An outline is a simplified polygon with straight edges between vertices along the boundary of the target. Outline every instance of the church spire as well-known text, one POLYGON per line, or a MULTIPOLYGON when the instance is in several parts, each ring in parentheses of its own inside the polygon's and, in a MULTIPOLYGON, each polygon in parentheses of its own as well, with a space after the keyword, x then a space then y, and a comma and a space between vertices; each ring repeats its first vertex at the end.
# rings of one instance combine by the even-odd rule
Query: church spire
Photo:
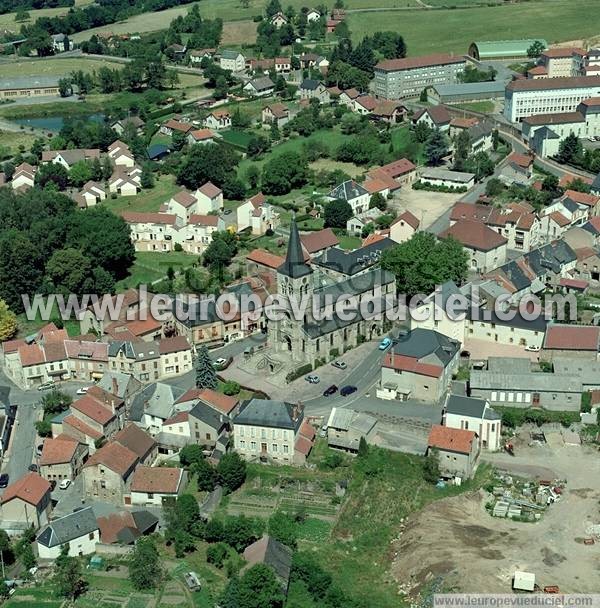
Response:
POLYGON ((302 246, 295 218, 294 216, 291 223, 290 230, 290 235, 285 262, 278 268, 278 273, 285 275, 291 278, 299 278, 309 274, 313 271, 304 261, 302 246))

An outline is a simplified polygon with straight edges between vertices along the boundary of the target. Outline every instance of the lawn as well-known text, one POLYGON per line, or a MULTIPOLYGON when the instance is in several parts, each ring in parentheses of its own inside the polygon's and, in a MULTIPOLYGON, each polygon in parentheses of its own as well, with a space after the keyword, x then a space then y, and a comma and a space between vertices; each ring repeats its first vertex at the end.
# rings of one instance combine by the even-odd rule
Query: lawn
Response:
POLYGON ((418 164, 425 164, 424 149, 424 144, 414 141, 410 129, 405 125, 392 131, 392 141, 395 153, 398 158, 403 157, 407 157, 411 159, 416 160, 418 164))
POLYGON ((486 101, 480 101, 470 102, 459 104, 453 104, 453 107, 459 108, 476 112, 485 113, 492 113, 494 110, 494 103, 491 101, 484 100, 486 101))
POLYGON ((28 151, 36 138, 34 135, 25 131, 4 131, 0 130, 0 160, 4 160, 9 157, 15 154, 19 151, 20 146, 23 146, 26 151, 28 151))
MULTIPOLYGON (((0 14, 0 30, 5 28, 12 31, 19 31, 22 24, 30 24, 37 19, 41 17, 54 17, 58 15, 64 15, 68 12, 70 7, 58 7, 35 10, 29 10, 30 19, 28 20, 16 22, 15 20, 16 12, 0 14)), ((74 5, 79 6, 90 4, 95 0, 76 0, 74 5)))
POLYGON ((229 130, 221 132, 222 140, 226 143, 236 148, 246 151, 249 143, 253 137, 252 133, 235 130, 229 130))
POLYGON ((118 292, 124 291, 127 289, 136 287, 140 284, 148 284, 165 278, 169 267, 171 267, 177 272, 182 270, 198 262, 198 256, 181 252, 136 252, 136 258, 134 263, 129 272, 129 276, 117 283, 116 288, 118 292))
MULTIPOLYGON (((18 337, 23 338, 36 332, 42 327, 52 320, 56 321, 59 317, 58 307, 55 305, 48 319, 42 319, 40 312, 37 312, 35 319, 29 320, 24 313, 17 314, 18 326, 18 337)), ((70 337, 81 335, 79 321, 73 319, 69 320, 63 321, 63 325, 70 337)))
POLYGON ((175 182, 174 176, 166 175, 162 175, 155 179, 155 185, 153 189, 144 190, 135 196, 124 197, 120 196, 115 199, 107 198, 103 204, 114 213, 119 214, 125 211, 146 212, 157 212, 162 204, 168 201, 181 188, 175 182))
MULTIPOLYGON (((589 18, 598 10, 597 0, 557 0, 472 8, 461 10, 437 10, 391 11, 373 12, 367 15, 358 13, 348 15, 348 24, 355 40, 359 40, 365 35, 384 30, 396 31, 404 36, 410 56, 439 52, 466 53, 470 43, 476 40, 515 39, 537 36, 544 38, 550 43, 587 38, 598 34, 597 20, 589 18)), ((449 4, 456 5, 455 0, 448 0, 449 4)))
POLYGON ((102 60, 70 57, 64 58, 58 56, 52 58, 34 59, 6 62, 2 62, 0 70, 4 78, 39 76, 65 76, 76 70, 81 70, 85 72, 97 71, 100 67, 108 67, 112 69, 118 68, 122 68, 123 64, 102 60))

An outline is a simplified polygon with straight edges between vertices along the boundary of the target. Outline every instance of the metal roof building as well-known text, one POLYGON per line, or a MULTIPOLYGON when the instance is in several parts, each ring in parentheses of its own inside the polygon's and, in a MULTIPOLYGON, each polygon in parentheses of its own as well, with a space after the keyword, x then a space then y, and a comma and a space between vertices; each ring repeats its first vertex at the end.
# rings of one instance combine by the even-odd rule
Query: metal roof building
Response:
POLYGON ((432 102, 441 104, 450 103, 468 102, 481 100, 500 99, 504 97, 506 82, 502 81, 485 81, 485 82, 451 84, 442 84, 432 87, 428 92, 428 96, 432 102))
POLYGON ((514 58, 528 58, 527 52, 531 45, 539 41, 544 45, 544 49, 549 48, 546 40, 540 38, 538 39, 508 40, 490 41, 475 41, 469 46, 468 55, 477 60, 507 59, 514 58))

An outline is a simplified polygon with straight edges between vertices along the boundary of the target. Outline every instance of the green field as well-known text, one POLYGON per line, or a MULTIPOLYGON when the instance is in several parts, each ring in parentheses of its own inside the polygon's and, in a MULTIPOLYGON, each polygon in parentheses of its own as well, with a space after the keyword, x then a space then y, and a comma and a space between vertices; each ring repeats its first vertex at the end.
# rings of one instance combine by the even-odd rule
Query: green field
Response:
POLYGON ((25 131, 6 131, 0 130, 0 161, 3 160, 9 156, 18 152, 20 146, 24 146, 25 150, 28 151, 36 138, 34 135, 25 131))
POLYGON ((165 278, 169 267, 171 267, 177 272, 182 270, 198 262, 198 256, 185 253, 186 252, 137 252, 135 261, 129 272, 129 276, 117 283, 116 288, 118 292, 123 291, 127 289, 136 287, 140 284, 148 284, 165 278))
POLYGON ((107 198, 103 204, 109 209, 115 213, 119 214, 124 211, 147 212, 157 212, 161 204, 168 201, 172 195, 179 191, 180 187, 176 185, 173 177, 169 175, 163 175, 156 179, 154 188, 148 190, 144 190, 136 196, 111 198, 107 198))
POLYGON ((469 110, 476 112, 487 113, 492 113, 494 110, 494 103, 491 101, 484 100, 486 101, 469 102, 460 104, 453 104, 453 107, 469 110))
POLYGON ((91 72, 97 70, 101 67, 108 67, 113 69, 122 65, 114 62, 93 59, 71 58, 58 58, 50 58, 23 60, 11 62, 7 62, 0 64, 0 71, 4 77, 9 78, 16 77, 39 76, 55 76, 60 77, 65 76, 76 70, 82 70, 85 72, 91 72))
MULTIPOLYGON (((67 13, 70 7, 58 7, 56 8, 50 8, 35 10, 29 10, 30 19, 26 21, 15 22, 16 13, 6 13, 0 15, 0 30, 5 28, 14 31, 18 31, 22 24, 29 24, 41 17, 53 17, 59 15, 63 15, 67 13)), ((90 4, 95 0, 75 0, 75 5, 79 7, 90 4)))
POLYGON ((249 143, 253 137, 251 133, 240 131, 234 130, 230 130, 221 132, 222 140, 227 143, 236 148, 238 148, 244 151, 247 149, 249 143))
POLYGON ((405 38, 410 56, 439 52, 466 53, 471 42, 477 40, 530 38, 536 36, 543 37, 550 43, 580 39, 595 36, 599 33, 597 19, 589 18, 598 11, 598 0, 554 0, 487 7, 479 7, 466 10, 425 10, 374 12, 349 14, 348 21, 353 38, 358 40, 377 31, 390 30, 397 31, 405 38))

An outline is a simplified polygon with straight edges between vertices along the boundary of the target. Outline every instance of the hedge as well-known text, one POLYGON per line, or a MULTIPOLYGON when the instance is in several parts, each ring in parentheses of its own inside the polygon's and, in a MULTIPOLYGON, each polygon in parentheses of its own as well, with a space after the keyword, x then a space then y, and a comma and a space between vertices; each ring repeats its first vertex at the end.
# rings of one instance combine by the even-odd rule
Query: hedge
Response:
POLYGON ((294 370, 293 370, 287 374, 286 378, 286 382, 291 382, 311 372, 313 368, 311 364, 306 364, 294 370))

